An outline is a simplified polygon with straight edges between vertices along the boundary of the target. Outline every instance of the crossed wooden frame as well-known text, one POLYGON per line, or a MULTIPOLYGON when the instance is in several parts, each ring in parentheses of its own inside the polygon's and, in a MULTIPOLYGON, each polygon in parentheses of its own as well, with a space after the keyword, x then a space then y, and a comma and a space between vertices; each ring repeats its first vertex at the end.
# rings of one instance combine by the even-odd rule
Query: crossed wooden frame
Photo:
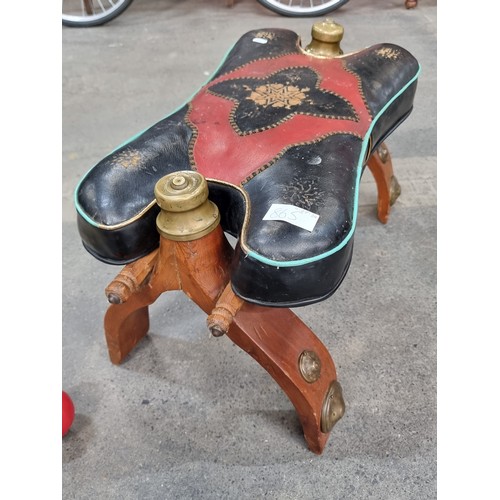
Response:
MULTIPOLYGON (((230 287, 230 266, 233 250, 218 223, 208 234, 190 241, 174 241, 161 234, 159 248, 142 258, 125 266, 105 290, 110 305, 104 317, 105 336, 111 363, 120 364, 149 330, 149 305, 153 304, 162 293, 173 290, 181 290, 207 314, 207 325, 215 336, 226 334, 232 341, 256 360, 271 376, 286 394, 296 409, 308 448, 316 454, 322 454, 334 424, 344 415, 344 402, 334 362, 328 350, 310 328, 289 309, 266 307, 249 303, 236 296, 230 287)), ((382 143, 372 154, 367 162, 376 182, 378 193, 378 218, 383 223, 387 222, 391 206, 401 191, 393 172, 392 161, 386 145, 382 143)))

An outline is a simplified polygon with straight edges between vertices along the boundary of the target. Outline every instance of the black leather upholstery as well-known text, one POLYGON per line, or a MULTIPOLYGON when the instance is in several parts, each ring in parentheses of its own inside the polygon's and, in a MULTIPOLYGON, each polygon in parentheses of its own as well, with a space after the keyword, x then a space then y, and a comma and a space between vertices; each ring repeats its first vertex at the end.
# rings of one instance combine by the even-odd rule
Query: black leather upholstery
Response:
POLYGON ((115 264, 128 263, 152 251, 160 243, 154 220, 159 210, 154 199, 154 185, 163 175, 181 170, 199 170, 209 181, 210 197, 220 208, 222 229, 238 238, 232 269, 232 284, 235 292, 247 301, 276 306, 295 306, 308 304, 328 297, 341 283, 350 264, 357 211, 358 186, 365 162, 371 151, 393 131, 411 112, 420 67, 414 57, 400 46, 381 44, 333 59, 315 58, 301 50, 299 36, 290 30, 267 29, 249 32, 238 41, 210 82, 188 103, 100 161, 82 180, 76 190, 78 226, 85 248, 98 259, 115 264), (291 205, 320 216, 312 232, 279 220, 262 220, 273 204, 291 205))

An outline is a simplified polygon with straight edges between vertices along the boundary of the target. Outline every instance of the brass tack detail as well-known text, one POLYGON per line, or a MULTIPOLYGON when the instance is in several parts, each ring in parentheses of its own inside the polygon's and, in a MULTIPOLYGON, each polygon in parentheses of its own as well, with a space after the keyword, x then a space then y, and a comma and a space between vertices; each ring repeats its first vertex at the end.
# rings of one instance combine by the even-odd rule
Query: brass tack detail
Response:
POLYGON ((304 350, 301 354, 299 358, 299 370, 302 376, 306 382, 310 383, 314 383, 319 379, 321 372, 321 361, 318 355, 314 351, 304 350))

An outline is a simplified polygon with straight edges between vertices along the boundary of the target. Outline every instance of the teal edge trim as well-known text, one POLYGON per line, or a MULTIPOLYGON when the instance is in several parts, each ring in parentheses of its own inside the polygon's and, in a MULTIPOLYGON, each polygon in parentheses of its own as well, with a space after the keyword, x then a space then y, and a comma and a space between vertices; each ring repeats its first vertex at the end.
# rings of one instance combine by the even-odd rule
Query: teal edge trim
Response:
MULTIPOLYGON (((216 69, 201 87, 195 92, 182 104, 169 114, 165 115, 163 119, 167 118, 177 112, 194 98, 195 95, 206 85, 211 81, 226 61, 229 55, 236 45, 236 42, 226 53, 216 69)), ((74 191, 73 197, 74 199, 74 204, 77 211, 88 223, 99 228, 99 225, 88 216, 83 210, 78 203, 77 194, 81 184, 92 169, 93 167, 91 167, 78 183, 74 191)), ((119 146, 112 150, 110 154, 133 141, 151 127, 147 127, 147 128, 131 137, 119 146)))
POLYGON ((358 210, 358 204, 359 188, 362 172, 362 165, 371 132, 378 120, 392 103, 412 84, 416 81, 421 71, 420 64, 419 68, 415 76, 381 109, 372 122, 363 140, 361 153, 357 168, 357 173, 353 219, 353 225, 350 231, 344 240, 339 245, 328 251, 313 257, 290 261, 277 261, 269 259, 253 251, 248 251, 248 256, 265 264, 277 267, 297 267, 321 260, 332 255, 342 249, 349 241, 353 235, 355 230, 358 210))

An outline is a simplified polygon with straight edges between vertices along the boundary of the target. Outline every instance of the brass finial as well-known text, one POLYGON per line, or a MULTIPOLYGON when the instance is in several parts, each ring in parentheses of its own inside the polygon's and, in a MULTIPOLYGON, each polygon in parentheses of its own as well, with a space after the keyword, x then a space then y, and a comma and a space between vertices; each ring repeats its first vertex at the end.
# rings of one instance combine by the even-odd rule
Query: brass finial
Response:
POLYGON ((165 238, 176 241, 191 241, 199 238, 211 232, 218 224, 220 220, 220 214, 216 205, 208 200, 208 186, 204 177, 196 171, 179 171, 163 177, 156 183, 154 191, 157 203, 162 209, 157 218, 157 227, 160 234, 165 238))
POLYGON ((343 38, 344 30, 343 26, 335 22, 332 19, 328 18, 324 20, 314 23, 311 31, 312 39, 309 45, 304 49, 306 53, 316 57, 330 58, 337 57, 344 53, 340 47, 340 42, 343 38))

